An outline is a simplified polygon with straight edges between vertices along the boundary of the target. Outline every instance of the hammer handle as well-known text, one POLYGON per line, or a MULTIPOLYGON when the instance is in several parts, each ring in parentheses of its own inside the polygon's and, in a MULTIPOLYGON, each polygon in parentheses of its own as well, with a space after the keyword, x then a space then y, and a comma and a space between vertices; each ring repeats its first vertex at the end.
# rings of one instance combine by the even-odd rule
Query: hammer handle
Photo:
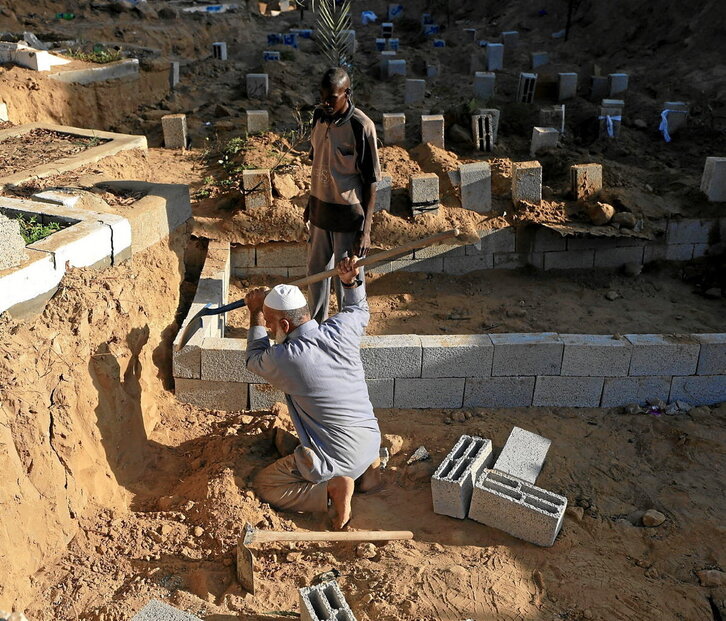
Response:
POLYGON ((299 532, 277 531, 259 531, 255 530, 250 539, 249 544, 257 543, 278 542, 343 541, 375 541, 408 540, 413 539, 413 533, 409 531, 354 531, 332 532, 299 532))

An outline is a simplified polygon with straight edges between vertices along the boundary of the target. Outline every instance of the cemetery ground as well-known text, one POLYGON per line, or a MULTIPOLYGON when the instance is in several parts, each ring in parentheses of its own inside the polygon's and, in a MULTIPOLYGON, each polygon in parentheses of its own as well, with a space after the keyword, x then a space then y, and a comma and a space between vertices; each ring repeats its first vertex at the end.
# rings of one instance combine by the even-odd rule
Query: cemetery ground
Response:
MULTIPOLYGON (((245 522, 275 530, 328 530, 329 519, 278 512, 259 501, 250 487, 253 474, 276 458, 274 428, 291 428, 283 407, 257 412, 204 410, 178 401, 173 394, 172 344, 196 290, 206 239, 253 245, 272 241, 305 242, 302 214, 311 177, 305 144, 296 141, 297 119, 317 102, 317 81, 325 66, 306 41, 278 64, 266 63, 271 88, 268 100, 251 102, 245 97, 245 73, 261 70, 265 35, 301 25, 297 14, 263 19, 245 2, 235 14, 184 16, 175 4, 21 0, 0 6, 0 31, 32 31, 44 40, 82 39, 161 51, 142 54, 140 79, 71 87, 17 66, 0 65, 0 101, 8 102, 12 124, 45 122, 148 136, 149 150, 125 151, 78 169, 1 190, 7 196, 25 196, 56 185, 92 189, 122 216, 136 197, 93 186, 114 179, 189 184, 194 218, 163 241, 106 270, 70 269, 42 314, 22 321, 0 314, 0 605, 23 610, 30 621, 126 621, 154 596, 209 621, 286 619, 299 612, 297 590, 321 572, 337 567, 345 597, 361 621, 649 619, 711 621, 726 618, 724 519, 726 512, 726 405, 698 407, 674 416, 624 408, 524 408, 376 411, 392 457, 380 493, 354 497, 352 529, 412 529, 415 538, 358 551, 356 544, 269 544, 261 548, 257 595, 246 594, 235 578, 235 548, 245 522), (502 446, 514 424, 553 440, 538 484, 569 498, 564 525, 553 548, 540 548, 475 522, 436 515, 431 510, 430 476, 461 434, 478 435, 502 446), (269 211, 254 214, 241 208, 240 177, 245 168, 273 168, 274 203, 269 211), (191 141, 188 150, 162 149, 161 116, 185 112, 191 141), (245 110, 267 108, 275 131, 246 136, 245 110), (181 83, 169 92, 167 62, 181 60, 181 83), (229 61, 211 60, 211 42, 228 41, 229 61), (666 518, 659 526, 644 526, 643 513, 654 508, 666 518), (408 457, 423 444, 432 458, 407 466, 408 457), (76 15, 69 21, 54 18, 61 9, 76 15)), ((468 50, 454 39, 440 54, 440 77, 427 83, 425 103, 407 108, 407 145, 381 148, 383 171, 392 176, 392 211, 376 213, 372 241, 382 249, 455 226, 470 230, 588 221, 583 206, 568 195, 571 164, 602 163, 606 200, 644 220, 646 233, 656 234, 668 217, 723 217, 723 204, 708 203, 698 191, 705 155, 724 155, 724 134, 714 123, 712 107, 726 97, 722 39, 723 7, 663 1, 660 5, 595 3, 576 23, 568 43, 550 36, 564 26, 567 2, 543 2, 544 15, 524 0, 454 8, 449 34, 476 25, 488 36, 516 27, 526 42, 497 75, 497 96, 510 101, 532 49, 557 50, 559 71, 628 70, 632 79, 619 141, 597 140, 594 105, 583 97, 567 103, 567 133, 556 150, 540 153, 544 178, 542 205, 511 209, 511 161, 528 160, 533 111, 525 105, 506 104, 492 163, 492 215, 463 210, 448 174, 461 164, 482 159, 467 136, 472 105, 468 50), (441 178, 441 209, 413 221, 406 192, 410 175, 435 171, 441 178), (690 126, 666 146, 657 128, 662 100, 684 99, 691 103, 690 126), (418 144, 418 117, 423 110, 446 115, 446 150, 418 144)), ((724 332, 724 255, 680 264, 654 263, 629 274, 617 269, 594 271, 485 270, 458 276, 421 273, 376 274, 367 278, 373 312, 369 334, 539 332, 724 332)), ((355 102, 373 118, 404 109, 402 82, 380 82, 374 40, 380 27, 361 28, 356 4, 355 102)), ((0 175, 94 145, 93 141, 54 140, 21 145, 0 142, 0 175)), ((416 78, 432 53, 430 41, 418 35, 419 21, 411 17, 398 32, 416 78)), ((247 314, 230 313, 228 335, 243 336, 247 314)), ((230 300, 256 283, 276 280, 233 279, 230 300)), ((422 1, 405 4, 414 17, 431 7, 422 1)), ((366 4, 383 16, 385 2, 366 4)))

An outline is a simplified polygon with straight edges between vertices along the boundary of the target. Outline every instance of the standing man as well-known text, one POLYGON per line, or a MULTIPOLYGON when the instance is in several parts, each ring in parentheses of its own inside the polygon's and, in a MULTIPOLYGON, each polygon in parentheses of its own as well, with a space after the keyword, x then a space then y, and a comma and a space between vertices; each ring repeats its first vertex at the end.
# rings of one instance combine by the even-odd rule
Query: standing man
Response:
MULTIPOLYGON (((322 105, 315 111, 312 123, 311 142, 312 175, 310 196, 304 216, 306 222, 310 222, 307 271, 308 275, 330 269, 346 255, 364 258, 370 247, 370 234, 376 195, 376 185, 380 178, 380 164, 378 156, 376 131, 373 122, 353 104, 351 97, 350 78, 342 68, 332 68, 324 74, 320 89, 322 105)), ((331 282, 327 280, 309 286, 311 317, 321 323, 327 318, 331 282)), ((342 288, 339 278, 334 278, 338 308, 341 308, 342 288)))
POLYGON ((338 275, 344 289, 342 309, 337 314, 321 324, 311 319, 305 298, 298 287, 278 284, 273 290, 254 289, 245 298, 250 315, 246 364, 248 370, 261 376, 276 388, 283 391, 300 443, 292 454, 278 460, 261 471, 256 477, 255 486, 261 499, 278 509, 307 512, 326 512, 329 499, 337 512, 332 526, 337 529, 343 528, 351 518, 351 501, 356 481, 361 492, 370 491, 380 482, 380 431, 369 397, 360 354, 360 342, 370 318, 364 288, 353 258, 345 258, 338 265, 338 275), (271 345, 266 330, 273 334, 277 344, 271 345))

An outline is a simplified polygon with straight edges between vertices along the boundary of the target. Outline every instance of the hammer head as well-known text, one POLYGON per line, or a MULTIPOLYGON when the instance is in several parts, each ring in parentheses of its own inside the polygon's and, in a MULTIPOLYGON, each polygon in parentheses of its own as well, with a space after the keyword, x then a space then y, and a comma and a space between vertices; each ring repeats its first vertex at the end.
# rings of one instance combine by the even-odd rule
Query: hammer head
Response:
POLYGON ((255 528, 248 522, 246 522, 244 528, 244 533, 242 539, 244 546, 251 545, 254 541, 255 528))

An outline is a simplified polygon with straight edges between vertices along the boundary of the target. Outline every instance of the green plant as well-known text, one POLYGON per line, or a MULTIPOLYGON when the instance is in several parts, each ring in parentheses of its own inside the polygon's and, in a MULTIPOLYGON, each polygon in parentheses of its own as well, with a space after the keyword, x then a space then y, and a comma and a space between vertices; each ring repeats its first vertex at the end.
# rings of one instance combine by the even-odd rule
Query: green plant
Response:
POLYGON ((67 51, 65 55, 72 58, 86 62, 90 62, 98 64, 104 64, 118 61, 123 59, 121 52, 117 50, 108 50, 104 48, 97 47, 91 52, 86 52, 81 48, 72 48, 67 51))
POLYGON ((350 67, 352 64, 350 56, 353 52, 348 46, 348 39, 344 31, 351 29, 351 18, 350 14, 351 0, 345 0, 339 4, 334 0, 311 0, 311 8, 315 16, 315 39, 321 52, 331 66, 350 67))
POLYGON ((37 221, 36 216, 32 216, 28 218, 21 216, 17 218, 20 225, 20 232, 27 246, 28 245, 47 237, 61 229, 61 225, 56 222, 50 222, 46 224, 37 221))

